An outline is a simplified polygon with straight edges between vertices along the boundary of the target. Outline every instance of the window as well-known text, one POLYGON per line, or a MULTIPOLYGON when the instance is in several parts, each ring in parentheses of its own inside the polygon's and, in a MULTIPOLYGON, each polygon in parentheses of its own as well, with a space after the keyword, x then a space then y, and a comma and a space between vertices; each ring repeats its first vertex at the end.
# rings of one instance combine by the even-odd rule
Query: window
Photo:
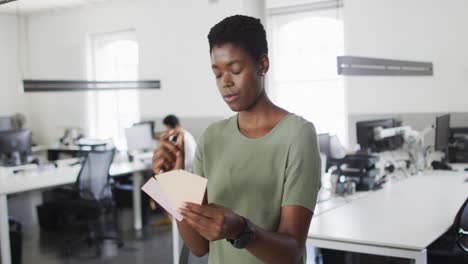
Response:
MULTIPOLYGON (((98 91, 89 93, 89 107, 90 133, 92 137, 104 139, 111 139, 119 150, 126 150, 125 129, 140 120, 138 91, 130 90, 123 91, 98 91)), ((136 41, 135 31, 123 31, 123 32, 100 34, 95 34, 90 37, 91 78, 98 81, 125 81, 138 80, 138 45, 136 41)))
POLYGON ((343 22, 339 17, 340 8, 272 15, 270 22, 272 46, 272 77, 269 81, 270 93, 274 102, 288 110, 300 115, 314 123, 318 133, 329 133, 338 135, 341 141, 346 144, 346 128, 345 123, 346 119, 344 82, 342 78, 337 75, 336 56, 344 54, 343 22))

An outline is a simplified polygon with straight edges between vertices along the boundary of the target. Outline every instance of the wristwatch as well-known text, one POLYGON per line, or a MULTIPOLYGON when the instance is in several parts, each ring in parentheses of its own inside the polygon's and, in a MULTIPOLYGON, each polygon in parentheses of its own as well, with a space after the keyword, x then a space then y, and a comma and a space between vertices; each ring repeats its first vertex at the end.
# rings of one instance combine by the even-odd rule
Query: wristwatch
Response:
POLYGON ((245 225, 244 229, 241 233, 237 239, 225 239, 229 242, 236 248, 241 249, 245 248, 255 237, 255 226, 249 220, 244 217, 242 217, 244 221, 245 225))

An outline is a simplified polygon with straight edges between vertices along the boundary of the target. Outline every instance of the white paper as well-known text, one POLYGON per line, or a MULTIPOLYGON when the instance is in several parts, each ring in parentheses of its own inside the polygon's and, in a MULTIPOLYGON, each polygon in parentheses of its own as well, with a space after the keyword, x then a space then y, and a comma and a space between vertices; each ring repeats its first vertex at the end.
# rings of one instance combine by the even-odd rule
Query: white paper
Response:
POLYGON ((183 170, 176 170, 157 175, 156 179, 152 178, 142 187, 142 190, 146 192, 149 196, 159 204, 169 213, 175 217, 178 221, 182 221, 182 216, 176 211, 181 206, 183 202, 190 202, 198 204, 202 204, 207 184, 207 179, 188 172, 183 170))

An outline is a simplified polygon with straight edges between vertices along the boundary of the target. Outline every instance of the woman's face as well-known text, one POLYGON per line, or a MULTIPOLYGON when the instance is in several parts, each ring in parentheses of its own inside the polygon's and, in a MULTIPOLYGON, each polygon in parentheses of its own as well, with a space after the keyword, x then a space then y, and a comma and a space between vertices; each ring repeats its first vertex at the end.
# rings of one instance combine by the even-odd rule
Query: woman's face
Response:
POLYGON ((211 52, 211 59, 212 67, 216 80, 217 85, 221 95, 232 111, 239 112, 249 110, 257 101, 259 97, 263 95, 264 89, 262 83, 264 68, 261 64, 255 62, 247 52, 242 48, 228 43, 221 46, 214 47, 211 52))

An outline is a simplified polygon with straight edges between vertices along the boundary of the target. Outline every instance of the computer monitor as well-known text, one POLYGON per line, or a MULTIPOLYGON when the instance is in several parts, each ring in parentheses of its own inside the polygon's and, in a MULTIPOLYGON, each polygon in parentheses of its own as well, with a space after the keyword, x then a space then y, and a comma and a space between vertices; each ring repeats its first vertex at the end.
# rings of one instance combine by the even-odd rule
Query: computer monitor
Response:
POLYGON ((380 140, 375 140, 374 128, 378 127, 387 128, 397 127, 401 126, 401 121, 397 119, 384 119, 380 120, 362 121, 356 123, 357 142, 360 146, 362 150, 369 150, 372 152, 380 152, 389 150, 393 150, 397 149, 401 147, 403 143, 403 139, 401 135, 391 137, 380 140))
POLYGON ((141 125, 145 124, 149 124, 151 128, 151 132, 154 133, 155 131, 155 121, 143 121, 133 124, 133 126, 141 125))
POLYGON ((451 115, 447 114, 446 115, 440 116, 436 118, 435 139, 435 145, 434 149, 440 151, 446 152, 448 149, 450 133, 450 116, 451 115))
POLYGON ((12 122, 11 118, 9 117, 0 117, 0 131, 4 131, 13 129, 12 122))
POLYGON ((15 166, 27 163, 27 158, 31 153, 31 144, 32 140, 31 135, 31 131, 23 129, 18 130, 14 130, 0 131, 0 163, 6 166, 15 166))
POLYGON ((135 125, 131 127, 125 129, 125 133, 127 144, 127 151, 143 151, 152 150, 154 147, 154 145, 151 128, 150 124, 141 124, 139 125, 135 125))

